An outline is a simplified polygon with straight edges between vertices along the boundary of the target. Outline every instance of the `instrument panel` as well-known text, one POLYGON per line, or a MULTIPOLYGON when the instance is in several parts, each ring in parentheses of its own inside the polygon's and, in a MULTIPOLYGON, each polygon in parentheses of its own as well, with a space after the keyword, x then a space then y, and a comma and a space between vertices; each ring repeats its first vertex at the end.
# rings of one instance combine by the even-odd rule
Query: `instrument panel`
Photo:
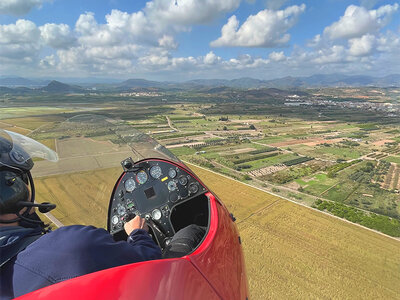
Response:
POLYGON ((113 234, 123 230, 123 225, 137 215, 155 223, 162 230, 164 235, 170 237, 174 235, 174 230, 170 220, 171 211, 173 207, 207 191, 195 178, 183 169, 174 164, 167 161, 159 160, 147 160, 134 164, 133 167, 126 171, 114 189, 111 199, 108 222, 108 231, 113 234))

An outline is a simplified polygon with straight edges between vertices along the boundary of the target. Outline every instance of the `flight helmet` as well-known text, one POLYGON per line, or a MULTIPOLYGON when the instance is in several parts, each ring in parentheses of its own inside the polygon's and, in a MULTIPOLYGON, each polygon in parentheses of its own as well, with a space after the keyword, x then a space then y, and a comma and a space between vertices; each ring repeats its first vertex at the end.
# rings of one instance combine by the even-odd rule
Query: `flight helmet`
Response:
POLYGON ((0 215, 7 214, 16 214, 17 218, 10 220, 0 220, 0 223, 12 223, 22 219, 26 221, 37 222, 29 218, 29 207, 38 207, 40 212, 48 212, 56 206, 50 203, 44 203, 40 204, 34 203, 35 197, 35 189, 33 180, 30 172, 34 165, 33 158, 36 157, 52 161, 57 161, 58 157, 55 152, 42 144, 24 135, 9 131, 0 129, 0 215), (27 208, 24 213, 20 214, 20 211, 25 207, 27 208))

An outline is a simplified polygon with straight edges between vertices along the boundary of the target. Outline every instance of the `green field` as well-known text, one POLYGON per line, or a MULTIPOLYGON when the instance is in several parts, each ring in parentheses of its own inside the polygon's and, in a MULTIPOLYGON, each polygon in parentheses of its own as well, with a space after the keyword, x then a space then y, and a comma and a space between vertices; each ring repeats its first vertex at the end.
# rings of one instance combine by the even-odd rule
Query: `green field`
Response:
POLYGON ((392 162, 400 165, 400 157, 398 156, 390 156, 383 159, 386 161, 391 162, 392 162))

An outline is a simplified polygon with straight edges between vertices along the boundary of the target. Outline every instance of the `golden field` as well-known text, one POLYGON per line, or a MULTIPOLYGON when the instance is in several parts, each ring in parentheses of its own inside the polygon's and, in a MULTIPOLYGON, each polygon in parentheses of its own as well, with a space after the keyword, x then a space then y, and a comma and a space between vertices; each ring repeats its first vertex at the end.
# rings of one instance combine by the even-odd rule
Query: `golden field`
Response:
POLYGON ((108 208, 111 193, 115 183, 122 171, 121 167, 106 169, 100 169, 93 171, 80 172, 35 178, 36 194, 36 198, 38 202, 48 202, 55 203, 57 207, 52 213, 59 221, 65 225, 81 224, 86 225, 92 225, 106 228, 108 208))
POLYGON ((191 165, 192 170, 201 178, 206 185, 216 193, 237 218, 237 223, 243 242, 251 299, 400 299, 400 242, 385 236, 285 200, 203 169, 191 165))

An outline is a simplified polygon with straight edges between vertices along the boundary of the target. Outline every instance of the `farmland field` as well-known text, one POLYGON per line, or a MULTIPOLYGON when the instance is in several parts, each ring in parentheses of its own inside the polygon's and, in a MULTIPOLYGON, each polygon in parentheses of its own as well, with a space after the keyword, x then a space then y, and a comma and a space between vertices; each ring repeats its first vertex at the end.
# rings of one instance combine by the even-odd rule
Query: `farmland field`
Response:
POLYGON ((115 168, 105 169, 42 177, 35 179, 36 191, 38 201, 55 203, 58 207, 52 213, 59 221, 65 225, 81 224, 86 225, 92 225, 105 228, 110 197, 113 187, 122 170, 119 166, 115 168))
POLYGON ((214 173, 193 166, 194 170, 210 188, 216 192, 235 215, 242 239, 247 264, 251 299, 304 299, 327 298, 394 299, 400 295, 400 241, 332 217, 328 213, 396 237, 400 237, 400 143, 399 118, 382 110, 364 110, 355 108, 359 103, 348 105, 347 98, 338 106, 333 105, 331 91, 335 95, 343 89, 321 89, 308 91, 304 99, 313 99, 316 92, 314 104, 303 107, 286 107, 281 100, 287 99, 247 97, 247 93, 264 93, 256 89, 238 95, 239 91, 217 94, 182 92, 166 92, 162 97, 122 97, 118 94, 74 95, 27 95, 11 98, 4 96, 3 104, 11 106, 0 109, 0 128, 22 133, 39 141, 58 152, 60 158, 57 164, 38 159, 32 172, 36 179, 38 201, 49 201, 58 205, 52 214, 64 224, 84 224, 105 227, 109 197, 114 184, 121 171, 120 160, 133 155, 128 146, 118 145, 114 135, 104 128, 95 126, 80 131, 66 125, 63 121, 78 115, 97 114, 124 126, 130 126, 149 134, 182 159, 238 180, 233 181, 214 173), (292 203, 283 198, 321 209, 324 213, 292 203), (322 94, 327 93, 330 104, 326 106, 319 103, 322 94), (361 221, 352 217, 362 215, 361 221), (242 181, 255 187, 243 185, 242 181))
POLYGON ((191 165, 190 166, 209 187, 218 195, 237 218, 238 227, 242 237, 250 289, 251 299, 266 299, 281 298, 284 294, 286 299, 344 298, 373 299, 396 299, 400 293, 400 256, 400 242, 348 223, 295 204, 191 165))
POLYGON ((395 163, 400 165, 400 156, 390 156, 384 159, 384 160, 395 163))

